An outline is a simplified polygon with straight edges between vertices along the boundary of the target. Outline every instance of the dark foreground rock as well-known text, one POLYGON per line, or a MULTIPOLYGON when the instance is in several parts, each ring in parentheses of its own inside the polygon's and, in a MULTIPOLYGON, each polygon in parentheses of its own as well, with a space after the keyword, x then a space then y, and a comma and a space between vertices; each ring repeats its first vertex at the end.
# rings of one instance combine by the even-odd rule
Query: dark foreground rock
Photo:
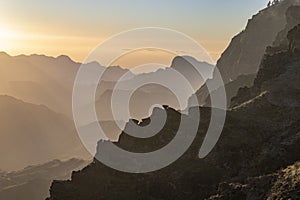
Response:
POLYGON ((251 200, 256 199, 266 199, 270 200, 281 199, 299 199, 300 189, 300 162, 295 163, 295 164, 283 169, 276 171, 278 172, 268 174, 261 176, 248 178, 243 182, 226 183, 221 183, 218 188, 218 193, 207 199, 212 200, 220 200, 247 199, 251 200))

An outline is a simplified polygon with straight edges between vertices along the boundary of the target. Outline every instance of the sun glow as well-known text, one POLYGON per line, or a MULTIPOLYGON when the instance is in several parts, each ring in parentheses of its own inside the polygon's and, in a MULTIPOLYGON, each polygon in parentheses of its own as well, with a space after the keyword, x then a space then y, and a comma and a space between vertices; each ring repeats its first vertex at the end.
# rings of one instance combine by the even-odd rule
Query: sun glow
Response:
POLYGON ((0 28, 0 38, 6 38, 11 36, 12 32, 9 30, 5 28, 1 27, 0 28))
POLYGON ((4 27, 0 27, 0 51, 4 51, 9 49, 12 48, 12 39, 16 37, 17 35, 16 33, 4 27))

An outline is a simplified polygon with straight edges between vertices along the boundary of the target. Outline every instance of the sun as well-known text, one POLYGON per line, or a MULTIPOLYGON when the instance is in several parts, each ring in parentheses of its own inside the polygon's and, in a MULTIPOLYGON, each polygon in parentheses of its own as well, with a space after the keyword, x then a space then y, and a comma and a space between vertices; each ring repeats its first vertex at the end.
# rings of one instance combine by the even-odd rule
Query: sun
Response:
POLYGON ((0 25, 0 38, 7 38, 14 37, 16 35, 15 32, 14 32, 9 29, 5 27, 1 27, 0 25))
POLYGON ((12 40, 15 36, 16 38, 16 33, 15 33, 12 31, 4 27, 0 27, 0 51, 4 51, 7 50, 12 47, 12 40))

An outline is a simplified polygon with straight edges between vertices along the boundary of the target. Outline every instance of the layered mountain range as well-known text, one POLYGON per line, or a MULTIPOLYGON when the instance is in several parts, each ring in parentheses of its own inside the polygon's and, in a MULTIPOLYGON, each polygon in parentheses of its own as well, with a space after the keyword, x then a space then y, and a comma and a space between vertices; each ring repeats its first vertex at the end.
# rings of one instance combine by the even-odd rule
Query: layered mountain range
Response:
MULTIPOLYGON (((127 122, 129 118, 113 117, 111 109, 111 100, 115 85, 119 82, 124 87, 117 92, 124 94, 130 93, 133 85, 137 85, 144 80, 150 80, 154 77, 160 77, 160 80, 173 78, 173 70, 179 71, 191 83, 194 92, 206 80, 198 74, 194 68, 204 71, 207 78, 211 76, 214 66, 188 57, 194 66, 181 57, 176 57, 169 68, 158 70, 154 72, 134 75, 130 70, 116 66, 104 67, 95 62, 84 64, 74 62, 68 56, 50 57, 41 55, 19 56, 11 56, 2 52, 0 56, 0 116, 1 120, 0 147, 0 169, 6 171, 19 170, 29 165, 36 165, 56 159, 63 159, 78 158, 87 159, 91 157, 82 144, 73 121, 72 112, 72 93, 74 81, 80 66, 85 67, 93 66, 95 70, 90 73, 103 73, 96 92, 96 108, 98 116, 98 121, 86 121, 80 125, 79 129, 90 129, 99 122, 108 138, 114 141, 118 140, 121 128, 117 126, 117 121, 127 122), (125 74, 125 79, 118 80, 125 74)), ((157 84, 148 84, 137 89, 130 100, 130 114, 137 119, 141 119, 151 115, 152 104, 166 104, 171 105, 175 108, 179 108, 175 95, 164 87, 157 84)), ((88 81, 79 84, 84 88, 93 84, 88 81)), ((81 111, 82 119, 86 118, 84 105, 81 111)), ((190 94, 185 96, 186 103, 190 94)))
POLYGON ((89 163, 90 161, 79 160, 75 159, 65 161, 55 160, 48 162, 44 164, 29 166, 21 170, 12 172, 6 172, 0 173, 0 199, 11 200, 15 199, 32 200, 37 200, 44 199, 50 194, 48 189, 54 179, 64 180, 70 178, 71 172, 75 170, 79 170, 89 163))
MULTIPOLYGON (((71 180, 67 181, 54 181, 51 187, 49 200, 83 200, 108 199, 179 199, 300 199, 299 163, 300 121, 300 90, 299 86, 300 74, 300 33, 300 18, 298 18, 300 11, 300 6, 291 6, 300 2, 295 0, 293 1, 283 1, 262 11, 251 20, 245 30, 234 39, 219 61, 218 66, 227 83, 236 90, 237 94, 232 98, 221 137, 212 151, 207 157, 200 159, 198 153, 210 121, 211 110, 218 108, 200 107, 201 120, 195 140, 186 152, 177 161, 166 167, 157 171, 141 174, 133 174, 120 172, 103 164, 96 159, 81 171, 73 172, 71 180), (262 33, 266 33, 267 40, 263 41, 259 39, 262 33), (236 80, 248 80, 247 87, 236 80), (226 61, 230 63, 225 67, 219 66, 226 61), (255 74, 252 83, 249 74, 255 74), (242 78, 237 77, 244 74, 242 78)), ((161 131, 156 135, 147 139, 138 139, 123 131, 116 145, 124 149, 134 152, 147 152, 156 150, 169 143, 177 132, 181 117, 193 120, 191 116, 182 114, 165 105, 161 111, 167 112, 167 120, 161 131)), ((132 120, 138 125, 143 126, 151 122, 149 118, 139 123, 132 120)), ((105 142, 98 142, 98 155, 102 146, 105 142)), ((152 118, 157 118, 160 112, 154 112, 152 118)))
POLYGON ((29 165, 39 164, 50 161, 54 159, 66 159, 75 157, 88 159, 90 156, 81 143, 72 121, 62 114, 56 113, 49 109, 45 106, 26 103, 9 96, 0 96, 0 125, 1 129, 0 152, 0 168, 5 171, 19 170, 29 165))
MULTIPOLYGON (((97 89, 96 98, 96 105, 99 121, 88 122, 81 124, 80 130, 88 130, 100 124, 108 137, 113 141, 117 141, 122 130, 115 124, 119 119, 114 119, 110 107, 112 93, 117 82, 126 87, 118 92, 128 94, 133 86, 144 80, 149 80, 159 76, 161 80, 174 78, 172 71, 176 70, 188 80, 195 92, 206 79, 212 76, 213 65, 198 61, 190 57, 176 57, 169 68, 158 70, 154 72, 141 74, 134 74, 129 70, 116 66, 104 67, 95 62, 84 64, 74 62, 68 56, 50 57, 42 55, 29 55, 11 56, 3 52, 0 55, 0 125, 1 129, 0 138, 0 199, 42 199, 48 196, 50 184, 54 179, 68 179, 72 170, 77 170, 84 166, 87 162, 78 159, 91 160, 91 154, 85 148, 81 142, 72 119, 72 91, 75 78, 80 66, 85 67, 93 66, 96 70, 90 73, 103 73, 97 89), (205 72, 203 78, 194 67, 205 72), (65 160, 75 158, 69 161, 63 162, 54 159, 65 160), (126 78, 119 80, 126 73, 126 78)), ((151 115, 153 104, 167 104, 179 109, 175 95, 167 89, 157 84, 148 84, 135 91, 130 102, 130 111, 133 117, 140 119, 151 115)), ((92 84, 88 81, 80 83, 83 87, 88 87, 92 84)), ((186 103, 190 94, 185 96, 186 103)), ((82 110, 83 118, 85 108, 83 106, 82 110)), ((129 118, 119 118, 125 120, 129 118)))
MULTIPOLYGON (((41 104, 47 106, 52 110, 64 114, 72 119, 72 94, 75 78, 80 66, 85 67, 93 66, 94 71, 89 72, 102 74, 97 91, 96 99, 99 111, 101 114, 99 121, 114 120, 107 109, 111 98, 111 91, 113 91, 116 83, 121 81, 120 85, 127 85, 121 92, 125 92, 144 79, 153 79, 153 77, 161 77, 161 79, 172 79, 173 74, 171 73, 172 69, 176 70, 184 76, 189 82, 195 91, 204 83, 206 79, 211 77, 214 66, 204 62, 200 62, 190 57, 184 59, 179 57, 175 58, 169 68, 158 70, 154 72, 134 75, 130 70, 116 66, 104 67, 95 62, 84 64, 74 62, 68 56, 50 57, 39 55, 33 55, 27 56, 23 55, 17 56, 10 56, 3 52, 0 55, 0 67, 1 75, 0 94, 9 95, 27 102, 39 105, 41 104), (200 69, 203 73, 203 78, 194 68, 200 69), (127 77, 119 80, 125 73, 127 77)), ((141 97, 145 93, 150 93, 157 94, 168 104, 176 106, 173 102, 173 96, 165 92, 165 88, 154 84, 146 87, 146 89, 141 88, 135 93, 141 93, 141 97)), ((148 107, 145 106, 133 112, 132 116, 136 118, 148 117, 148 107), (147 111, 147 116, 144 115, 147 111)), ((147 98, 141 99, 138 97, 132 99, 133 104, 137 105, 143 102, 150 104, 155 101, 155 97, 148 96, 147 98)), ((87 79, 85 83, 80 83, 83 88, 96 83, 89 83, 87 79)))

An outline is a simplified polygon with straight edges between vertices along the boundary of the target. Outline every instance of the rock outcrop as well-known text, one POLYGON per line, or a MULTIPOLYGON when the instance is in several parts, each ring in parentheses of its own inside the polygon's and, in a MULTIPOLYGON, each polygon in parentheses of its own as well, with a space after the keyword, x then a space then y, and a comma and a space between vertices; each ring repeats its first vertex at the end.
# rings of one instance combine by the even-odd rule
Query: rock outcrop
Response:
MULTIPOLYGON (((299 23, 299 15, 297 12, 297 6, 291 6, 300 4, 300 0, 290 0, 286 1, 283 1, 271 7, 264 9, 250 19, 245 30, 233 38, 231 42, 216 64, 221 74, 225 84, 225 90, 230 92, 227 93, 228 103, 237 93, 237 89, 241 87, 250 87, 249 82, 241 82, 236 79, 241 79, 241 76, 256 75, 259 69, 260 64, 266 50, 270 53, 278 51, 278 49, 285 49, 288 45, 287 37, 287 32, 292 28, 299 23), (229 89, 233 83, 236 86, 234 90, 229 89)), ((206 85, 203 85, 197 92, 199 104, 204 106, 209 104, 208 100, 209 98, 209 94, 206 85)))
POLYGON ((217 62, 217 66, 221 73, 223 78, 226 83, 231 80, 235 80, 238 76, 242 75, 251 74, 257 73, 262 58, 265 52, 267 46, 271 46, 280 31, 284 29, 287 23, 286 18, 286 13, 288 9, 291 5, 300 4, 300 0, 284 0, 274 6, 265 9, 261 11, 248 21, 247 28, 239 34, 233 38, 230 44, 221 57, 217 62))
POLYGON ((295 164, 283 169, 279 170, 276 172, 268 174, 262 176, 247 178, 246 182, 238 183, 239 182, 231 183, 221 183, 218 188, 218 193, 212 196, 207 200, 222 200, 243 199, 247 200, 260 199, 266 199, 270 200, 281 199, 298 199, 300 192, 300 162, 295 163, 295 164))

